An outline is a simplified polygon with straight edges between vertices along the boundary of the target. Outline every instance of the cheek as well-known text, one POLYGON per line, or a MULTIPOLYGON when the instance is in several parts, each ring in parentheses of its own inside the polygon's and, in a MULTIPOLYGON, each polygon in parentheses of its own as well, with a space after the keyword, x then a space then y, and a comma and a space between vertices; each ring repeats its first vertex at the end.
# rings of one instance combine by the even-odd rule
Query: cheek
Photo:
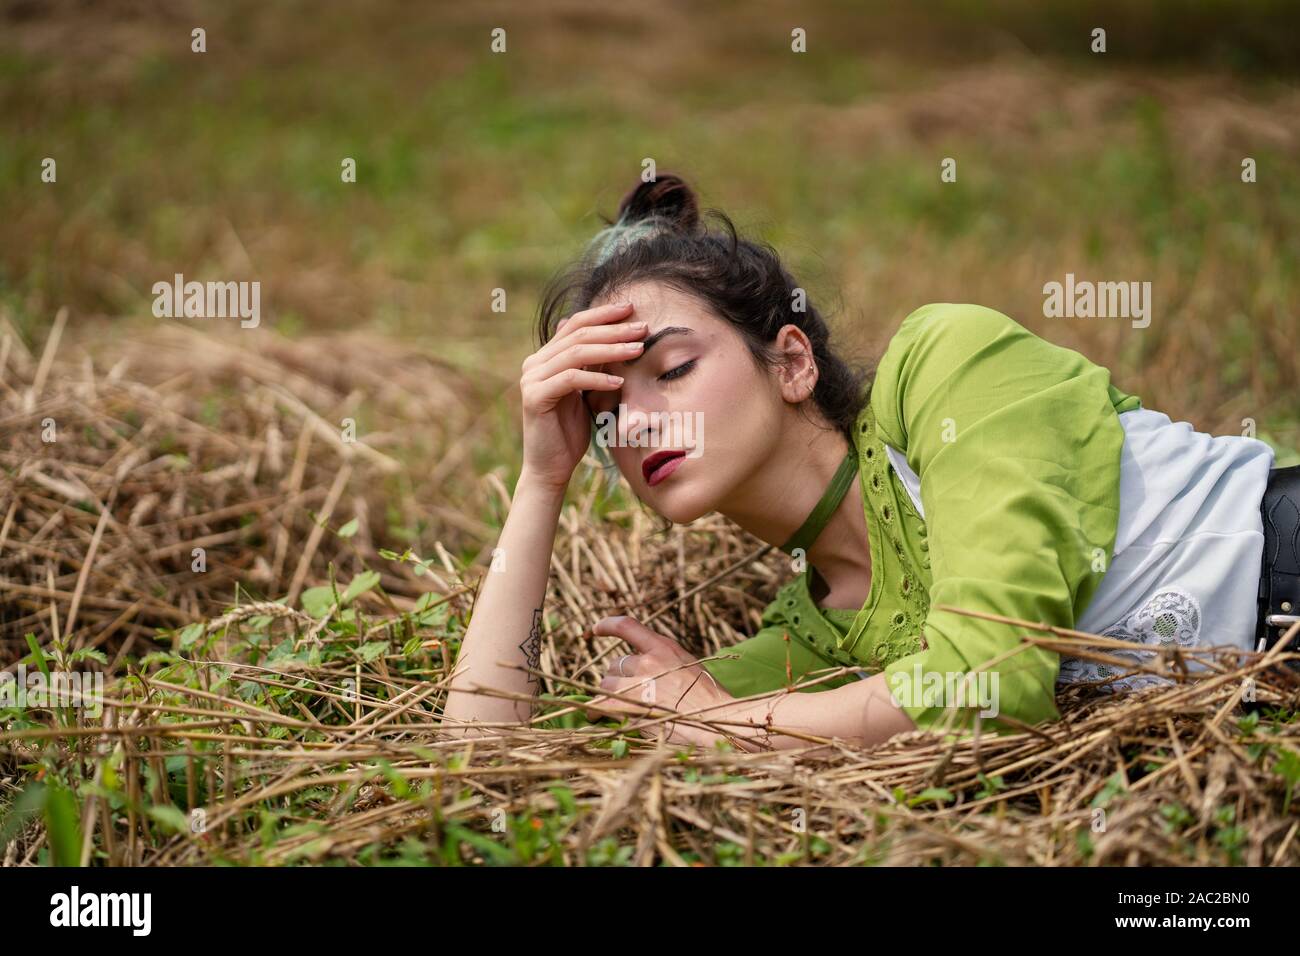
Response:
POLYGON ((703 383, 696 397, 697 407, 704 415, 704 426, 711 440, 721 447, 741 445, 752 447, 763 443, 764 437, 774 437, 779 426, 782 402, 773 390, 771 381, 757 369, 746 354, 733 359, 722 373, 703 383))
POLYGON ((747 356, 728 353, 707 358, 692 374, 673 398, 673 403, 679 410, 699 413, 704 416, 706 428, 710 428, 721 439, 732 427, 738 418, 750 419, 757 407, 765 404, 765 383, 757 374, 747 356))
POLYGON ((609 449, 610 454, 624 478, 635 487, 641 482, 642 477, 640 469, 641 449, 620 446, 609 449))

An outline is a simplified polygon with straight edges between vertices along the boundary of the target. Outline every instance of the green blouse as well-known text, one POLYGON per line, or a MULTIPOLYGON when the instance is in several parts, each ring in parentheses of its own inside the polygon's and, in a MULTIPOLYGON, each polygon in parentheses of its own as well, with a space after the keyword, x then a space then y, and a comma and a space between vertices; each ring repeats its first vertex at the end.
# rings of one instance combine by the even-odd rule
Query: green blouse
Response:
MULTIPOLYGON (((920 728, 969 730, 976 710, 985 712, 984 728, 1001 732, 1056 718, 1055 687, 1060 655, 1025 641, 1015 627, 945 610, 945 606, 1070 627, 1086 607, 1112 557, 1119 511, 1119 476, 1123 431, 1117 415, 1141 404, 1110 384, 1109 372, 1079 354, 1041 339, 1001 313, 975 305, 932 304, 906 317, 879 364, 868 402, 858 417, 855 446, 871 552, 872 575, 869 598, 859 612, 818 608, 810 593, 811 567, 784 586, 762 616, 760 631, 704 665, 734 697, 773 691, 827 669, 847 666, 883 673, 896 700, 920 728), (924 520, 888 460, 886 444, 902 455, 919 479, 924 520), (963 695, 956 683, 970 671, 976 674, 963 695)), ((817 692, 858 679, 849 674, 805 689, 817 692)))

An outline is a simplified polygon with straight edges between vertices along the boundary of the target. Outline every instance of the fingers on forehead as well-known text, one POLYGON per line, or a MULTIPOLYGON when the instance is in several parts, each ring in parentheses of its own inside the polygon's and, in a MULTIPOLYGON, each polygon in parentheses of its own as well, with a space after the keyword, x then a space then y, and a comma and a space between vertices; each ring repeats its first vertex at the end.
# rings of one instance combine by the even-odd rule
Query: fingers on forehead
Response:
POLYGON ((557 332, 563 327, 572 326, 576 327, 620 321, 632 312, 628 304, 618 303, 596 306, 577 312, 570 316, 561 319, 556 328, 557 332))

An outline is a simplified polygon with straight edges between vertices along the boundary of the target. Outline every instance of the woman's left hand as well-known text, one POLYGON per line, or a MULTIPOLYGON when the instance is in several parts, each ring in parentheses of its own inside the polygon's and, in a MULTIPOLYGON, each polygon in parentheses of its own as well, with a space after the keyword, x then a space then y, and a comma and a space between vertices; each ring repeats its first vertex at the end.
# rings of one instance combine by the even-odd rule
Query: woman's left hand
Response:
MULTIPOLYGON (((694 719, 704 721, 726 718, 721 706, 736 700, 725 692, 697 660, 674 640, 656 633, 630 617, 618 616, 603 619, 594 626, 593 633, 620 637, 638 653, 619 657, 600 683, 601 689, 625 699, 619 700, 599 695, 586 705, 589 719, 596 719, 593 715, 664 716, 664 711, 691 714, 705 710, 694 719), (652 706, 659 713, 651 715, 652 706)), ((694 743, 710 746, 724 737, 720 734, 679 720, 649 724, 644 730, 669 742, 694 743)))

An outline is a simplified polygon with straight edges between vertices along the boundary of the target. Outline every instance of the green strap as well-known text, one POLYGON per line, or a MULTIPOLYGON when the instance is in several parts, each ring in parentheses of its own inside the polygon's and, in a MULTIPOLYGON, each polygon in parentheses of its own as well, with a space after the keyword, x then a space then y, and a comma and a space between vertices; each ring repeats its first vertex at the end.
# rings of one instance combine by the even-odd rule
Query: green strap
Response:
POLYGON ((849 451, 822 497, 804 522, 780 549, 787 553, 792 553, 796 549, 803 549, 805 553, 821 532, 843 500, 858 470, 856 450, 851 444, 849 451))

